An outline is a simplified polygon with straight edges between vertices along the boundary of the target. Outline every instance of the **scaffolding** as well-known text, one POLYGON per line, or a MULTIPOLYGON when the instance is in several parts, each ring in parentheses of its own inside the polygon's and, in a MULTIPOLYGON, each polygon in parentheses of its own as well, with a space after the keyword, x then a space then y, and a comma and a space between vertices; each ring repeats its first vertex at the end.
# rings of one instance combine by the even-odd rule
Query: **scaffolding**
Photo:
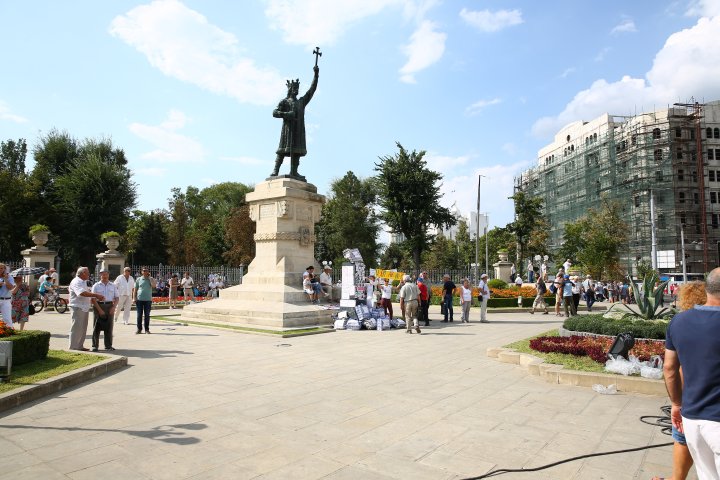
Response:
POLYGON ((550 225, 549 241, 556 251, 562 243, 565 223, 577 221, 600 203, 601 197, 619 202, 622 216, 629 225, 627 249, 621 253, 621 261, 631 275, 638 260, 650 261, 651 239, 650 196, 654 197, 657 250, 673 250, 678 264, 673 268, 666 268, 663 273, 672 274, 681 271, 682 249, 679 230, 683 228, 688 246, 685 250, 688 273, 704 273, 718 265, 718 219, 720 200, 720 139, 714 136, 720 120, 720 101, 704 105, 697 103, 679 104, 664 110, 632 116, 604 115, 590 122, 577 122, 566 127, 557 134, 553 143, 540 151, 539 165, 515 177, 515 190, 544 199, 544 214, 550 225))

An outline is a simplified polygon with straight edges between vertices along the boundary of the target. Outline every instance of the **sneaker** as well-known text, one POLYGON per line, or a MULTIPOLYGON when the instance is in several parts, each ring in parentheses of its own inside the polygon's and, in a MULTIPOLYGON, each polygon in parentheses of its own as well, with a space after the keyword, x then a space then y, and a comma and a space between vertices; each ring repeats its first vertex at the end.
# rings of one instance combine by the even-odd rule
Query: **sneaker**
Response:
POLYGON ((415 327, 415 329, 416 333, 420 334, 421 332, 421 328, 420 330, 419 326, 415 327))
POLYGON ((548 311, 546 311, 542 314, 547 315, 548 315, 548 311))
POLYGON ((107 351, 113 351, 117 350, 113 347, 109 347, 104 349, 107 351))
POLYGON ((407 334, 412 334, 412 330, 409 329, 407 330, 406 331, 407 334))
POLYGON ((143 331, 139 329, 137 330, 136 330, 135 334, 141 334, 142 332, 143 331))
POLYGON ((150 330, 145 330, 146 335, 147 334, 151 334, 150 330))
POLYGON ((536 312, 532 311, 529 311, 530 314, 534 314, 536 312))
POLYGON ((94 347, 90 350, 93 352, 98 352, 98 348, 94 347))

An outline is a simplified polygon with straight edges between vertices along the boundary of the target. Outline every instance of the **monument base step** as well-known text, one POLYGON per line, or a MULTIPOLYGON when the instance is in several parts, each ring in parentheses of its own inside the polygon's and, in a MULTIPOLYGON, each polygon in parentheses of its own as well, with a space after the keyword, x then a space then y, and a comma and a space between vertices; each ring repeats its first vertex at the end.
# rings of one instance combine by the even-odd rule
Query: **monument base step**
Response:
POLYGON ((309 303, 304 304, 234 300, 218 298, 214 300, 188 305, 183 308, 180 320, 212 323, 213 321, 255 328, 286 329, 293 329, 309 327, 326 326, 332 324, 332 312, 309 303))

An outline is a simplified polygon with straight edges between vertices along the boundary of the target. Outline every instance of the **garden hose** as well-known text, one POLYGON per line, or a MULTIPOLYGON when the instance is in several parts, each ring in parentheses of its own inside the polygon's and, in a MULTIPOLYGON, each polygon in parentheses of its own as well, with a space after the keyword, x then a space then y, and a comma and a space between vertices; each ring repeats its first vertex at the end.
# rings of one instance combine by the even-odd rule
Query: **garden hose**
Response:
MULTIPOLYGON (((583 459, 601 456, 632 452, 661 447, 672 446, 674 442, 657 444, 640 447, 618 450, 601 452, 588 454, 572 457, 538 467, 514 469, 496 469, 480 476, 468 477, 461 480, 479 480, 501 475, 507 473, 534 472, 544 470, 562 464, 583 459)), ((664 406, 660 408, 664 416, 641 416, 640 421, 647 424, 662 427, 662 434, 671 435, 670 406, 664 406)))

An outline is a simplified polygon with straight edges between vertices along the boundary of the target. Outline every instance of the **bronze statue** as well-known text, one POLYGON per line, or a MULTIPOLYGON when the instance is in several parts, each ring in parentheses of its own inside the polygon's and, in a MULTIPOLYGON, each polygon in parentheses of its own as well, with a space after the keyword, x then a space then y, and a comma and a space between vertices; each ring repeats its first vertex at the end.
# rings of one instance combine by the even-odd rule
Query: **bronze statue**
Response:
POLYGON ((287 97, 281 101, 273 112, 273 117, 284 119, 274 168, 271 177, 277 177, 285 156, 291 156, 291 167, 289 177, 305 181, 305 177, 298 173, 300 157, 307 155, 305 129, 305 108, 312 98, 317 87, 319 70, 317 63, 318 59, 322 54, 317 47, 312 53, 316 56, 314 69, 314 77, 311 85, 306 94, 299 98, 297 96, 299 92, 299 79, 286 81, 288 92, 287 97))

